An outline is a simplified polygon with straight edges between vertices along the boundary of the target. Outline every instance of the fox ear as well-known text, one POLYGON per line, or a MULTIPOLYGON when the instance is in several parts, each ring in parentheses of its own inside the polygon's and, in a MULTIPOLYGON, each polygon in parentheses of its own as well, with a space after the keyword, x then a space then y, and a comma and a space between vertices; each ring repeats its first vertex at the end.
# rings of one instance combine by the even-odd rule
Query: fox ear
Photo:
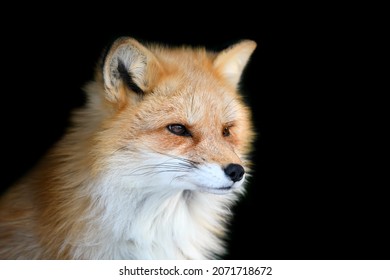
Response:
POLYGON ((246 40, 238 43, 230 47, 219 53, 214 61, 214 66, 232 85, 236 87, 241 77, 243 71, 251 55, 256 47, 256 42, 250 40, 246 40))
POLYGON ((132 93, 137 96, 141 96, 146 92, 151 89, 160 70, 158 62, 153 53, 135 39, 129 38, 120 38, 113 43, 106 56, 103 63, 103 78, 108 100, 112 102, 120 102, 125 100, 128 93, 132 93))

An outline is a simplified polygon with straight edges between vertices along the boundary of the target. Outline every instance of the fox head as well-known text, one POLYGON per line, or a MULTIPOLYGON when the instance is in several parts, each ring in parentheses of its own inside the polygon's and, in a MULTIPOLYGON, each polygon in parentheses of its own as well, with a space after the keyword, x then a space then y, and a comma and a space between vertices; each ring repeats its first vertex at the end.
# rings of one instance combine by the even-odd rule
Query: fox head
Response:
POLYGON ((169 47, 153 44, 143 44, 132 38, 119 38, 111 47, 103 60, 102 67, 97 68, 95 80, 87 86, 88 98, 87 113, 82 116, 94 125, 80 125, 86 130, 95 131, 89 142, 94 147, 91 153, 93 160, 93 169, 99 172, 110 172, 117 175, 123 187, 148 187, 177 190, 189 190, 219 194, 225 194, 239 189, 248 173, 249 167, 248 155, 254 134, 252 129, 250 111, 243 101, 238 89, 239 82, 244 69, 252 53, 256 47, 256 43, 249 40, 242 41, 220 52, 211 52, 203 48, 177 47, 169 47))

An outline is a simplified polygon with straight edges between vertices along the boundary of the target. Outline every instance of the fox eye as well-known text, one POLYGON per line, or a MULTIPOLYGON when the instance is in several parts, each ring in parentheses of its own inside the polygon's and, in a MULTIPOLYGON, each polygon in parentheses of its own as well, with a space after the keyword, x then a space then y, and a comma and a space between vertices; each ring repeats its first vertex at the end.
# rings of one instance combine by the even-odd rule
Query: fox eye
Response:
POLYGON ((230 129, 227 125, 225 128, 224 126, 223 132, 224 133, 222 133, 224 137, 226 137, 230 136, 230 129))
POLYGON ((167 128, 170 132, 176 135, 181 136, 189 137, 192 136, 191 134, 184 125, 178 124, 170 124, 172 125, 168 125, 167 128))

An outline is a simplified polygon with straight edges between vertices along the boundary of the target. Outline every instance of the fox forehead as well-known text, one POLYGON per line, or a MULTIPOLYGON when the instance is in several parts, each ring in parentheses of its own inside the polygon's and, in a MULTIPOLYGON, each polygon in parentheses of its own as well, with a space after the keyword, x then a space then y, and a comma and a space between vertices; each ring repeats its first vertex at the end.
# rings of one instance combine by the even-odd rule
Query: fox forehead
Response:
POLYGON ((179 123, 194 127, 198 124, 222 125, 235 122, 239 117, 239 111, 243 105, 239 99, 229 88, 224 86, 217 81, 212 77, 204 77, 196 79, 181 76, 178 80, 176 77, 170 77, 160 86, 156 87, 154 91, 144 97, 144 99, 138 106, 137 114, 139 119, 147 121, 148 124, 154 126, 153 120, 157 120, 160 125, 162 122, 169 123, 179 123))
POLYGON ((150 92, 145 94, 143 101, 138 106, 138 113, 141 119, 149 120, 159 116, 160 121, 165 120, 169 122, 174 121, 189 125, 194 125, 200 122, 211 121, 213 120, 220 123, 226 123, 233 122, 236 118, 237 110, 242 104, 235 88, 231 87, 214 69, 212 65, 212 61, 213 53, 207 53, 204 49, 194 50, 179 49, 175 50, 164 50, 156 51, 161 65, 165 72, 157 85, 150 92))

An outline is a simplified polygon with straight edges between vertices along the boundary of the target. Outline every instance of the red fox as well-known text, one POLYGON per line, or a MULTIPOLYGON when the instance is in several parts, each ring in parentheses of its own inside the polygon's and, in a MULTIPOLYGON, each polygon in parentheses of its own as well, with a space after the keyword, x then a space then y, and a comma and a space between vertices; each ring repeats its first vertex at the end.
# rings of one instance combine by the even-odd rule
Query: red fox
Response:
POLYGON ((72 125, 65 135, 30 173, 7 191, 0 199, 0 259, 220 259, 226 252, 227 224, 232 215, 230 209, 244 191, 244 183, 250 168, 250 154, 254 136, 250 110, 239 92, 239 83, 244 69, 257 45, 253 40, 243 40, 219 52, 214 52, 203 47, 177 47, 143 43, 133 38, 119 38, 112 45, 96 69, 94 79, 85 88, 87 95, 86 105, 72 114, 72 125))

